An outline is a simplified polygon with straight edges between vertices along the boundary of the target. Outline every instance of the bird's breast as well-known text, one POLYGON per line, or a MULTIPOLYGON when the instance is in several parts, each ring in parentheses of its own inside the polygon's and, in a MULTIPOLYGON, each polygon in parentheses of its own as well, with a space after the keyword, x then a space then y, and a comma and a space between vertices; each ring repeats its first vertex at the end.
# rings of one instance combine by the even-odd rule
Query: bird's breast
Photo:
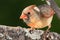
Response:
POLYGON ((32 22, 27 25, 30 26, 32 28, 43 28, 51 24, 53 16, 49 17, 51 18, 44 18, 38 21, 32 23, 32 22))

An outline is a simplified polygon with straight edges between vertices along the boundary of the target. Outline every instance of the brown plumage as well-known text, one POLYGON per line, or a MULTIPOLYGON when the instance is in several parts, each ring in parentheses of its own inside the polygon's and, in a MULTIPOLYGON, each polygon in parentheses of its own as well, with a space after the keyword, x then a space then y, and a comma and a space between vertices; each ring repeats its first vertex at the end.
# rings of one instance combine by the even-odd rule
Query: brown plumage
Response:
POLYGON ((53 19, 54 11, 49 5, 44 4, 44 5, 39 6, 39 8, 35 5, 31 5, 25 8, 22 12, 22 15, 21 13, 20 19, 24 19, 23 20, 29 27, 31 27, 32 30, 36 28, 43 28, 47 26, 48 26, 48 29, 50 29, 52 20, 53 19))

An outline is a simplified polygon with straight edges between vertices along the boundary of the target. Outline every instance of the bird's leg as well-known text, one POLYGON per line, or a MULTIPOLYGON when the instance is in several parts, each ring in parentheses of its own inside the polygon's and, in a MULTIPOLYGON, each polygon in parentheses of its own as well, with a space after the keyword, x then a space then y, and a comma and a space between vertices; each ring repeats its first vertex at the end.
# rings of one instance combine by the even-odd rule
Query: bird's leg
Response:
POLYGON ((44 32, 48 33, 51 27, 51 23, 49 26, 48 24, 48 29, 44 32))
POLYGON ((47 35, 49 32, 50 27, 51 29, 51 25, 52 24, 48 25, 48 29, 43 33, 43 38, 42 36, 43 40, 47 40, 47 35))

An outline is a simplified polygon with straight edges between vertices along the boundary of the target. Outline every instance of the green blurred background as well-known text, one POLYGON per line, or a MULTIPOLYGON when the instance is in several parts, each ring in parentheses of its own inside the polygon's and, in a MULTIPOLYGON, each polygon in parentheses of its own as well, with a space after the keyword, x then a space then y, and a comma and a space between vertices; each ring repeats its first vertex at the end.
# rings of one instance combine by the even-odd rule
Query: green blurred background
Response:
MULTIPOLYGON (((21 20, 19 18, 23 9, 27 6, 31 5, 32 4, 41 5, 47 2, 39 0, 0 0, 0 25, 5 25, 14 26, 18 26, 27 27, 25 28, 29 27, 21 20)), ((52 31, 60 33, 60 21, 56 15, 54 15, 54 19, 53 17, 51 32, 52 31)), ((58 5, 60 8, 60 0, 55 0, 55 1, 58 5)))

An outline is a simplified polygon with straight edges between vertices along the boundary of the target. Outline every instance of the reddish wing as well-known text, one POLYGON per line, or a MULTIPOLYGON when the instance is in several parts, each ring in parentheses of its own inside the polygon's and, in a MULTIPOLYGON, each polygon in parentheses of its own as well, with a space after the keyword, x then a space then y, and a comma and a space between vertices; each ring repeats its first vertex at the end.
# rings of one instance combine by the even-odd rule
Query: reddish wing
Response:
POLYGON ((40 7, 40 10, 42 11, 40 11, 43 17, 44 17, 48 18, 54 14, 54 11, 50 6, 46 5, 42 5, 42 7, 40 7))

